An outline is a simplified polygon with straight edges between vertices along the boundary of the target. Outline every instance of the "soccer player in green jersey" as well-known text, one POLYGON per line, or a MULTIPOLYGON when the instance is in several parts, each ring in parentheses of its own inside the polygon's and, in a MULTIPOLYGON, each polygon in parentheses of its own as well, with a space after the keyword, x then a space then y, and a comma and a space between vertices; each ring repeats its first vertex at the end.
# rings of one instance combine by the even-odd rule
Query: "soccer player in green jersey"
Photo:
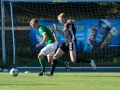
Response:
MULTIPOLYGON (((56 34, 53 30, 51 33, 51 30, 45 26, 41 25, 40 26, 37 19, 32 19, 30 22, 30 26, 36 30, 39 30, 40 35, 44 36, 43 37, 43 39, 38 45, 37 43, 36 47, 39 47, 45 43, 46 43, 46 46, 42 49, 38 55, 38 57, 40 64, 42 68, 42 70, 39 74, 39 76, 42 76, 45 72, 45 61, 44 63, 45 59, 44 61, 44 56, 47 56, 48 62, 52 62, 53 60, 53 56, 57 47, 57 45, 56 40, 58 42, 56 34)), ((69 63, 67 62, 65 62, 65 65, 64 63, 66 69, 69 69, 69 63)), ((60 61, 58 62, 63 64, 64 62, 61 62, 61 60, 58 60, 60 61)))

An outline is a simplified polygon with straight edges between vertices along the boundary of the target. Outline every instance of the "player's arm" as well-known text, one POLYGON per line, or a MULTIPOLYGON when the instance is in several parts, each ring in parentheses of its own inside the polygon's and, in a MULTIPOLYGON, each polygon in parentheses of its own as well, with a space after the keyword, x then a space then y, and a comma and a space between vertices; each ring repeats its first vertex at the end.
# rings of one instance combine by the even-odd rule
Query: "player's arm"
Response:
POLYGON ((71 24, 75 24, 75 20, 69 19, 68 18, 67 23, 65 23, 63 31, 64 30, 70 30, 68 28, 68 24, 73 25, 71 24))
POLYGON ((54 29, 58 31, 60 34, 64 35, 64 32, 63 31, 58 29, 56 25, 57 24, 52 24, 54 25, 54 29))
POLYGON ((57 38, 57 36, 55 30, 52 31, 52 32, 56 42, 59 44, 59 42, 57 38))
POLYGON ((48 38, 47 34, 45 32, 41 34, 43 35, 43 37, 42 41, 38 44, 35 46, 38 47, 44 44, 48 38))

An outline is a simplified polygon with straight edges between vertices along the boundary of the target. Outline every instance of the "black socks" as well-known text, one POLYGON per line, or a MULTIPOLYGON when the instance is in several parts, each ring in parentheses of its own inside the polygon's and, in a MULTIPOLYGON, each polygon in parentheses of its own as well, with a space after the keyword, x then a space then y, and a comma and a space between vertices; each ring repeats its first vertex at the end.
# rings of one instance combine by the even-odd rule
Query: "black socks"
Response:
POLYGON ((52 67, 50 73, 53 74, 56 66, 57 65, 57 61, 59 60, 54 59, 52 65, 52 67))

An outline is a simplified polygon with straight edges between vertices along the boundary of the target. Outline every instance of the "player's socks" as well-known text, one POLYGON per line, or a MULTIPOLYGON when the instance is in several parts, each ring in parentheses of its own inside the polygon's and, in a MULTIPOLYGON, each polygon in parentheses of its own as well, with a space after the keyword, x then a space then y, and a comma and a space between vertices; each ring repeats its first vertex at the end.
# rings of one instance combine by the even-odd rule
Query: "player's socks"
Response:
POLYGON ((55 68, 57 64, 58 60, 56 60, 54 59, 52 64, 51 67, 52 67, 50 73, 51 74, 53 75, 55 68))
POLYGON ((69 71, 70 67, 69 69, 69 62, 67 61, 59 60, 58 58, 57 62, 58 60, 57 65, 64 65, 66 70, 69 71))
POLYGON ((45 72, 45 59, 39 59, 39 62, 41 66, 43 72, 45 72))
POLYGON ((92 61, 82 58, 77 58, 76 61, 78 63, 90 63, 92 61))

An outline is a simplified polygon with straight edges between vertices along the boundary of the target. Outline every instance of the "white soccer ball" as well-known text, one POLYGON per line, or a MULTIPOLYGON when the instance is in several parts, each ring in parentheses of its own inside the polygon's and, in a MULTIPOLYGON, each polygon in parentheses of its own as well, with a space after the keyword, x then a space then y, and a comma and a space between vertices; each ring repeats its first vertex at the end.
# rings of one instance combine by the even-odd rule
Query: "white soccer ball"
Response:
POLYGON ((17 68, 12 68, 10 71, 10 75, 13 76, 18 76, 19 72, 17 68))

